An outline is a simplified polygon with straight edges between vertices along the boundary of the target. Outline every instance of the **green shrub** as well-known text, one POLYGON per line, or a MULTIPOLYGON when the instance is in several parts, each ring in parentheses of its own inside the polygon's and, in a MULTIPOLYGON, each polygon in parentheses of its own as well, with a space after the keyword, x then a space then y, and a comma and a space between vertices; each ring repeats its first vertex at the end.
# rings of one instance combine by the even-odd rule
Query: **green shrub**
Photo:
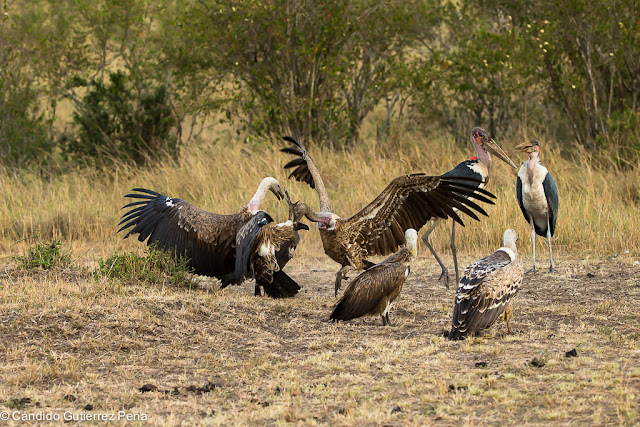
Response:
POLYGON ((182 257, 176 258, 173 254, 149 247, 142 256, 131 252, 121 252, 115 251, 112 256, 98 261, 98 268, 94 270, 94 277, 99 278, 106 278, 120 281, 130 284, 162 284, 168 281, 172 284, 191 288, 195 283, 192 273, 192 268, 187 265, 187 260, 182 257))
POLYGON ((104 164, 116 160, 124 160, 140 164, 159 159, 163 154, 176 155, 178 148, 176 132, 177 121, 171 110, 166 86, 148 81, 136 82, 126 73, 120 71, 109 73, 109 81, 92 80, 88 83, 80 78, 73 79, 72 85, 78 87, 87 87, 88 91, 82 100, 81 105, 73 114, 73 120, 76 130, 74 135, 64 134, 61 141, 65 153, 71 158, 81 158, 91 162, 104 164))
POLYGON ((61 250, 61 240, 53 239, 47 243, 40 240, 36 241, 35 245, 29 248, 26 255, 18 256, 15 258, 19 263, 21 268, 29 270, 39 268, 46 270, 55 267, 63 267, 69 265, 71 261, 71 256, 70 252, 61 250))

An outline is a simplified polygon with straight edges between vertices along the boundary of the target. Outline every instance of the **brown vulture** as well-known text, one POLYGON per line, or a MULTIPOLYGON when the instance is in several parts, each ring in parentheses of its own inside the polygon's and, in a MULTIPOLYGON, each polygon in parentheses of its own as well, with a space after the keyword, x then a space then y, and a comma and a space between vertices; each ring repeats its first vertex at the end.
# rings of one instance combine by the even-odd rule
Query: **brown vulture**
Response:
POLYGON ((495 322, 498 317, 503 316, 509 333, 511 333, 510 321, 512 317, 512 310, 510 302, 517 293, 523 278, 524 270, 523 264, 517 261, 516 231, 509 229, 504 232, 504 246, 498 249, 493 253, 469 265, 464 271, 456 292, 454 309, 451 329, 448 338, 452 340, 459 340, 488 328, 495 322))
POLYGON ((307 219, 318 223, 325 253, 343 267, 336 273, 335 290, 336 297, 348 266, 361 271, 375 265, 366 258, 376 255, 386 255, 396 252, 399 246, 405 243, 404 231, 410 228, 418 230, 428 221, 433 218, 452 218, 460 224, 465 226, 459 216, 460 211, 475 219, 479 219, 474 210, 484 215, 488 215, 474 200, 494 204, 488 197, 495 198, 493 194, 477 186, 477 180, 457 177, 430 176, 420 173, 399 176, 392 180, 376 198, 356 214, 345 219, 334 213, 324 184, 318 170, 300 142, 291 137, 283 138, 294 145, 280 150, 298 157, 287 163, 284 168, 295 168, 288 177, 307 183, 317 191, 320 205, 320 212, 308 212, 307 219))
MULTIPOLYGON (((122 209, 131 208, 122 215, 119 232, 131 228, 123 238, 139 233, 138 240, 154 246, 159 249, 173 252, 178 256, 184 256, 195 274, 215 277, 222 281, 221 288, 234 284, 239 284, 246 275, 236 273, 236 256, 239 249, 237 244, 244 236, 239 236, 239 231, 250 222, 263 222, 267 224, 273 221, 266 212, 259 210, 260 205, 270 190, 281 200, 284 194, 277 180, 269 176, 262 180, 255 194, 246 206, 242 207, 238 213, 225 215, 208 212, 182 199, 169 197, 148 189, 134 188, 135 193, 128 194, 124 197, 141 200, 126 204, 122 209)), ((299 287, 272 285, 272 282, 261 282, 267 294, 277 296, 294 296, 299 287)))
POLYGON ((349 320, 367 315, 381 315, 383 326, 390 326, 389 311, 393 302, 399 294, 410 272, 410 262, 417 255, 417 232, 413 229, 408 229, 405 233, 406 245, 383 261, 369 268, 357 276, 349 283, 330 316, 330 320, 349 320))

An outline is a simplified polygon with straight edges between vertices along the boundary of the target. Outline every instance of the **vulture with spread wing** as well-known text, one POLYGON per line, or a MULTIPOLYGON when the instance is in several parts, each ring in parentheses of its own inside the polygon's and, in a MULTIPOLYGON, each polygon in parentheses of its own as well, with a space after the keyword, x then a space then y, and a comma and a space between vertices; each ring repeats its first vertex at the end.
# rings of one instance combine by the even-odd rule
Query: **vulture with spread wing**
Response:
POLYGON ((471 264, 466 268, 458 285, 455 301, 451 330, 448 337, 452 340, 459 340, 488 328, 502 315, 509 333, 511 333, 510 321, 512 317, 511 301, 517 293, 523 278, 524 268, 522 264, 517 262, 516 231, 509 229, 504 232, 504 245, 493 253, 471 264))
POLYGON ((408 229, 405 233, 406 245, 397 252, 361 273, 350 282, 330 315, 330 320, 349 320, 367 315, 381 314, 383 326, 390 326, 389 311, 393 302, 400 293, 405 282, 410 272, 410 262, 417 254, 417 232, 413 229, 408 229))
POLYGON ((257 214, 239 230, 236 239, 236 258, 235 281, 240 281, 244 278, 252 276, 255 280, 255 296, 261 295, 261 287, 269 297, 277 298, 291 297, 299 292, 300 286, 282 270, 292 257, 300 240, 299 230, 309 230, 308 226, 298 221, 304 216, 299 208, 305 204, 291 203, 288 192, 284 190, 289 208, 289 219, 285 222, 276 224, 269 215, 263 212, 257 214))
MULTIPOLYGON (((123 238, 138 234, 139 241, 152 245, 159 249, 173 252, 178 256, 184 256, 196 274, 215 277, 221 280, 223 288, 231 284, 239 284, 246 274, 236 274, 236 256, 239 251, 238 244, 246 235, 239 233, 247 224, 261 221, 267 224, 273 221, 266 212, 259 210, 260 205, 270 190, 280 199, 285 196, 276 178, 267 177, 262 180, 253 198, 238 213, 227 215, 212 213, 199 208, 185 200, 169 197, 148 189, 134 188, 135 193, 128 194, 124 197, 141 200, 126 204, 122 209, 131 208, 123 214, 118 232, 131 228, 123 238)), ((295 240, 296 233, 292 233, 295 226, 274 228, 271 234, 283 233, 283 237, 278 236, 277 243, 282 247, 282 241, 295 240)), ((257 238, 255 242, 264 242, 264 238, 257 238)), ((251 228, 246 228, 244 233, 249 233, 251 228)), ((265 285, 265 293, 269 293, 265 285)))
POLYGON ((375 265, 366 258, 376 255, 387 255, 394 252, 405 243, 404 231, 410 228, 418 230, 428 221, 433 218, 452 218, 460 224, 465 226, 458 213, 462 212, 477 220, 479 219, 475 212, 488 215, 475 201, 495 204, 488 198, 496 198, 493 194, 477 186, 477 180, 461 177, 430 176, 420 173, 400 176, 392 180, 376 198, 359 212, 347 218, 343 218, 334 213, 325 187, 318 170, 300 142, 291 137, 283 138, 294 145, 280 150, 298 157, 284 165, 286 169, 295 168, 288 177, 307 183, 317 191, 320 205, 320 212, 307 211, 306 217, 318 224, 325 253, 343 267, 336 273, 335 290, 336 297, 346 271, 350 269, 363 270, 375 265))

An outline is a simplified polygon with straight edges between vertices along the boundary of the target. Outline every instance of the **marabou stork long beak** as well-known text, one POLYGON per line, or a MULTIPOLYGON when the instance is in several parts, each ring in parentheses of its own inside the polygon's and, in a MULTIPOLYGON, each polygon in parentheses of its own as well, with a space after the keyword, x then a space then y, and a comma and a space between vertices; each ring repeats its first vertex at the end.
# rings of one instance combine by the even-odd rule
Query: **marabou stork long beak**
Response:
POLYGON ((483 147, 490 153, 496 156, 515 169, 518 169, 516 165, 492 138, 484 143, 483 147))
POLYGON ((539 142, 537 140, 533 140, 531 141, 522 143, 516 146, 515 148, 522 152, 529 153, 536 151, 536 147, 539 146, 539 142))

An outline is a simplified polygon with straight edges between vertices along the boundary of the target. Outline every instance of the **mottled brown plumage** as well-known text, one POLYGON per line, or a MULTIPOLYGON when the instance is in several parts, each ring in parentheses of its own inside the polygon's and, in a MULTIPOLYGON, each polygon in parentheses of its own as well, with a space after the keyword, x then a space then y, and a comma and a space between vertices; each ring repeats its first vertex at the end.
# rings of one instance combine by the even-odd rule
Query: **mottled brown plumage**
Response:
POLYGON ((416 254, 417 231, 410 229, 405 232, 407 245, 381 262, 372 266, 353 279, 348 285, 330 316, 330 320, 349 320, 367 315, 381 315, 383 326, 391 325, 389 319, 389 310, 393 302, 400 293, 410 271, 410 261, 416 254))
POLYGON ((511 332, 510 322, 511 312, 510 302, 517 293, 523 277, 524 269, 523 265, 517 260, 516 235, 515 230, 505 230, 504 237, 504 245, 493 253, 469 265, 465 270, 459 283, 456 295, 452 323, 452 328, 449 334, 449 339, 462 339, 490 327, 500 316, 504 317, 509 332, 511 332))
POLYGON ((458 214, 462 212, 477 220, 476 212, 488 215, 475 201, 493 204, 489 197, 496 198, 489 191, 477 188, 476 180, 457 177, 430 176, 423 174, 404 175, 393 179, 381 193, 370 203, 357 213, 347 218, 342 218, 332 212, 332 208, 323 181, 313 162, 300 143, 293 138, 285 137, 287 141, 294 143, 297 147, 282 149, 286 152, 301 157, 288 163, 285 167, 296 167, 289 177, 309 183, 317 192, 321 211, 306 217, 318 223, 325 253, 332 259, 344 267, 336 275, 336 295, 347 267, 351 266, 358 270, 364 269, 373 265, 367 258, 374 255, 385 255, 395 252, 404 242, 404 230, 411 228, 418 230, 428 221, 433 218, 452 218, 457 222, 464 225, 458 214))
POLYGON ((269 190, 280 198, 284 196, 275 178, 264 178, 256 193, 249 203, 237 213, 228 215, 215 214, 204 210, 182 199, 168 197, 154 191, 135 187, 136 193, 127 194, 125 197, 142 200, 127 204, 123 208, 131 208, 122 217, 119 232, 133 226, 124 237, 126 238, 133 234, 139 234, 138 240, 163 250, 171 251, 188 259, 188 265, 193 268, 196 274, 211 276, 221 279, 223 287, 234 282, 234 277, 236 250, 236 233, 259 212, 258 207, 269 190))

